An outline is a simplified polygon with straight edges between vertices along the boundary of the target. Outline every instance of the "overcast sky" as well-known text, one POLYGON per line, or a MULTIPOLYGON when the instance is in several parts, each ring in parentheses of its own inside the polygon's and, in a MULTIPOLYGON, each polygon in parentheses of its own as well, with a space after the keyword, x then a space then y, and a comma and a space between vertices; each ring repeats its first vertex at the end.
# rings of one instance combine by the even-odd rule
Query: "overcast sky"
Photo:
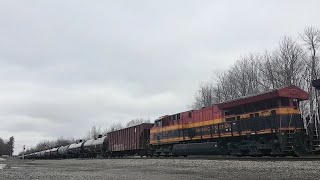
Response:
POLYGON ((108 1, 52 0, 24 1, 0 0, 0 137, 7 139, 13 135, 16 139, 15 153, 22 151, 22 145, 33 146, 41 140, 57 138, 61 136, 79 138, 84 137, 92 125, 105 127, 116 122, 125 123, 135 118, 149 118, 153 120, 160 116, 187 110, 200 83, 212 79, 215 73, 225 70, 241 56, 253 52, 262 52, 266 49, 274 49, 283 35, 297 37, 309 24, 320 28, 320 1, 245 1, 189 1, 185 0, 175 1, 108 1))

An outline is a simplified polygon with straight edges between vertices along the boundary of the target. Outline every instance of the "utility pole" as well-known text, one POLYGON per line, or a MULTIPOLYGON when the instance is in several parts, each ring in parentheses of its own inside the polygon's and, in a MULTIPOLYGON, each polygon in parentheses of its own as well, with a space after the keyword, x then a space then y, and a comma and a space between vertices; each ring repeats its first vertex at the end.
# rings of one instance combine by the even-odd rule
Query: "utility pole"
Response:
MULTIPOLYGON (((316 96, 317 113, 314 114, 316 115, 311 115, 310 119, 311 118, 312 118, 311 121, 312 122, 311 127, 311 137, 313 149, 314 151, 318 151, 320 150, 319 146, 320 148, 319 126, 319 122, 318 120, 320 112, 320 109, 318 101, 317 94, 319 92, 315 92, 316 96)), ((320 79, 317 79, 312 81, 312 86, 317 89, 315 90, 320 90, 320 79)))
POLYGON ((320 90, 320 79, 317 79, 312 81, 312 86, 316 88, 318 90, 320 90))
MULTIPOLYGON (((317 79, 312 81, 312 86, 316 88, 316 90, 320 90, 320 79, 317 79)), ((317 113, 319 116, 320 112, 320 108, 318 104, 318 99, 316 99, 317 103, 316 101, 316 105, 318 105, 317 108, 317 113)), ((316 119, 314 119, 314 123, 317 124, 316 121, 316 119)))
POLYGON ((24 161, 25 151, 25 145, 23 145, 23 149, 22 158, 24 161))

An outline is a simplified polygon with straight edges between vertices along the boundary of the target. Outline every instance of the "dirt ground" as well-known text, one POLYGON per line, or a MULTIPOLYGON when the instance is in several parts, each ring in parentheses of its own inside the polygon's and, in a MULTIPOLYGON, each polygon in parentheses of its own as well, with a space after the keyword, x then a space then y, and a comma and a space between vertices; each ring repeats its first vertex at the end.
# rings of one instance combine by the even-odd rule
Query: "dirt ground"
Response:
POLYGON ((56 179, 60 180, 79 179, 84 179, 88 180, 95 179, 134 179, 161 180, 166 179, 170 180, 185 179, 264 179, 311 179, 320 180, 320 161, 250 161, 228 160, 214 160, 192 159, 146 159, 142 158, 132 159, 78 159, 56 160, 22 160, 14 158, 10 158, 4 161, 0 161, 0 164, 4 164, 3 170, 0 167, 0 178, 5 180, 12 179, 56 179))

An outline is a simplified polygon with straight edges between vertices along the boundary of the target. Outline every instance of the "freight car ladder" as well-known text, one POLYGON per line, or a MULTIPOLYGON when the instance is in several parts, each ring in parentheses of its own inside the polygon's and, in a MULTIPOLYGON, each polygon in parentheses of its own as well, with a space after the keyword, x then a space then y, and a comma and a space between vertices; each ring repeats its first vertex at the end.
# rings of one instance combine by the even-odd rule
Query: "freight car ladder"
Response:
MULTIPOLYGON (((293 144, 294 146, 293 142, 294 130, 292 130, 290 129, 292 121, 292 115, 291 115, 289 123, 289 131, 288 129, 285 133, 285 143, 283 151, 287 153, 289 153, 293 152, 293 144)), ((281 124, 281 119, 280 122, 281 124)))
POLYGON ((320 153, 320 126, 317 122, 311 130, 311 135, 310 133, 311 137, 312 143, 311 151, 317 154, 320 153))
POLYGON ((293 151, 293 140, 294 130, 288 130, 286 133, 285 139, 286 137, 286 142, 284 148, 284 150, 282 151, 289 153, 293 151))

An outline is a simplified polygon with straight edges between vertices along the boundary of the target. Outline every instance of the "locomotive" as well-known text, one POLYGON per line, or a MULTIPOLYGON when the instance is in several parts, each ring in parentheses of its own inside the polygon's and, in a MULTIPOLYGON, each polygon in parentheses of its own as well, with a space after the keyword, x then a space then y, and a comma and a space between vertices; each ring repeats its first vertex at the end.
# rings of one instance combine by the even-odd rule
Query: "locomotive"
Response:
POLYGON ((200 155, 212 155, 216 154, 240 156, 300 156, 320 151, 320 146, 319 142, 315 144, 314 139, 307 134, 299 108, 299 103, 308 99, 308 93, 297 87, 292 85, 287 87, 276 89, 262 93, 239 98, 217 104, 197 110, 193 110, 170 115, 166 115, 156 119, 154 123, 146 123, 107 133, 107 136, 100 136, 96 139, 82 141, 69 145, 50 149, 45 151, 37 152, 26 155, 26 158, 65 158, 88 157, 95 157, 99 155, 103 157, 121 157, 127 155, 154 156, 177 156, 200 155))
POLYGON ((299 102, 308 99, 308 93, 295 86, 287 87, 273 90, 259 94, 252 95, 229 101, 220 103, 198 110, 193 110, 159 118, 151 130, 150 143, 154 149, 154 153, 157 157, 161 155, 168 156, 172 155, 215 154, 229 154, 237 156, 241 156, 245 155, 256 156, 270 155, 271 156, 302 155, 307 153, 309 144, 308 140, 299 108, 299 102))

